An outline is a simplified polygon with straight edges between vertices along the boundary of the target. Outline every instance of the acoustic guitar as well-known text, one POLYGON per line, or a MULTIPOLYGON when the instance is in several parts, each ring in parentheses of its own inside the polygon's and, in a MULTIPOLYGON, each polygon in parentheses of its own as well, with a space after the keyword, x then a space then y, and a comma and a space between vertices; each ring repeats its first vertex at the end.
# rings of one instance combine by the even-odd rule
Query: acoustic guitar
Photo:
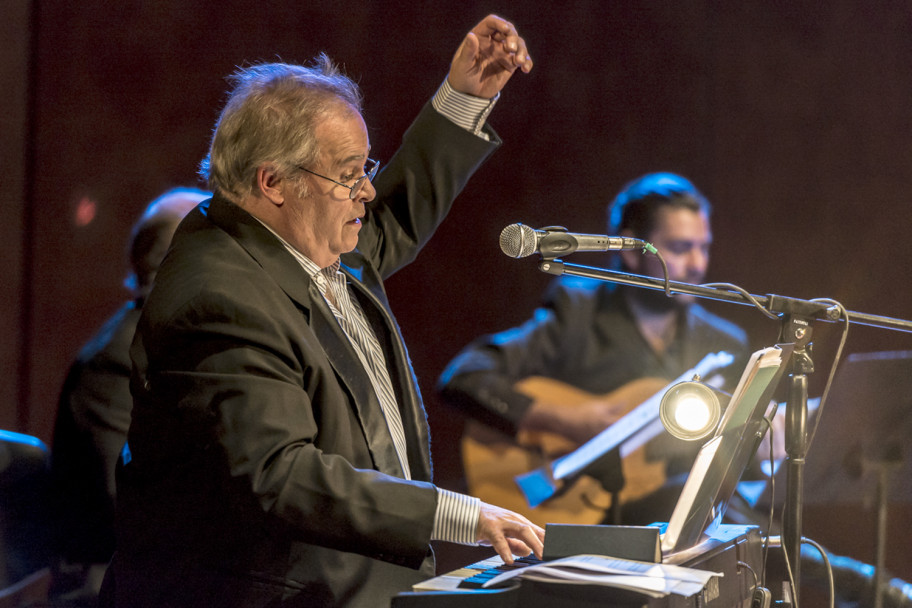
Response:
MULTIPOLYGON (((532 508, 515 479, 537 469, 548 468, 554 460, 581 447, 563 436, 551 433, 520 431, 514 439, 475 420, 468 420, 461 443, 462 457, 469 493, 489 503, 512 510, 543 526, 547 523, 594 524, 602 522, 612 502, 612 494, 604 489, 598 480, 583 474, 567 480, 559 492, 532 508)), ((516 390, 534 399, 542 399, 574 407, 591 400, 600 398, 631 406, 621 419, 586 444, 586 449, 600 441, 610 440, 620 447, 621 465, 625 483, 617 497, 621 505, 647 496, 660 488, 666 480, 664 460, 649 460, 646 456, 646 443, 664 431, 658 421, 660 399, 666 390, 693 372, 704 378, 732 362, 733 357, 726 352, 708 354, 694 369, 671 382, 660 378, 639 378, 601 397, 553 379, 538 376, 526 378, 515 385, 516 390), (617 435, 619 430, 622 437, 610 439, 607 435, 617 435)))
MULTIPOLYGON (((520 431, 515 439, 474 420, 467 420, 461 444, 462 458, 470 494, 486 502, 520 513, 542 527, 547 523, 596 524, 602 522, 613 498, 596 479, 582 474, 558 495, 533 509, 529 505, 513 478, 545 465, 550 461, 580 447, 563 436, 545 432, 520 431)), ((623 458, 622 465, 625 484, 618 496, 621 504, 647 495, 661 487, 665 480, 665 463, 661 461, 648 462, 642 447, 623 458)), ((518 391, 534 399, 544 399, 574 407, 599 397, 556 380, 542 377, 529 377, 514 385, 518 391)), ((666 388, 667 380, 655 378, 641 378, 633 381, 607 394, 604 398, 637 405, 666 388)))

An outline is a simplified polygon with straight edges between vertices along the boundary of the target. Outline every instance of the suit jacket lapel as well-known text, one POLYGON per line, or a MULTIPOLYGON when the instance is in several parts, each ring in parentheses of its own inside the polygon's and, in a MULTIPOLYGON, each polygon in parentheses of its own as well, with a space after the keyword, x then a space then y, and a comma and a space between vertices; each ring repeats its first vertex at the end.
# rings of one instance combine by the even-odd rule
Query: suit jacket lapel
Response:
POLYGON ((401 334, 393 316, 382 284, 374 269, 364 263, 364 259, 356 252, 342 256, 342 271, 351 277, 350 283, 359 299, 366 314, 383 346, 397 398, 404 431, 407 438, 409 465, 413 479, 431 481, 432 475, 429 447, 430 443, 426 413, 422 405, 417 379, 414 374, 401 334))
POLYGON ((321 344, 343 387, 349 392, 376 467, 380 471, 401 477, 404 476, 382 409, 369 377, 363 367, 355 350, 322 298, 316 292, 315 297, 319 297, 321 301, 315 305, 315 312, 311 319, 311 327, 317 339, 321 344))
MULTIPOLYGON (((376 468, 383 472, 402 477, 403 473, 380 405, 368 376, 357 354, 316 287, 298 263, 279 240, 255 218, 239 207, 223 199, 215 198, 210 203, 207 213, 211 220, 232 236, 264 269, 295 303, 302 312, 305 321, 322 347, 343 389, 347 391, 353 404, 376 468)), ((305 338, 307 329, 302 326, 301 339, 305 338)))

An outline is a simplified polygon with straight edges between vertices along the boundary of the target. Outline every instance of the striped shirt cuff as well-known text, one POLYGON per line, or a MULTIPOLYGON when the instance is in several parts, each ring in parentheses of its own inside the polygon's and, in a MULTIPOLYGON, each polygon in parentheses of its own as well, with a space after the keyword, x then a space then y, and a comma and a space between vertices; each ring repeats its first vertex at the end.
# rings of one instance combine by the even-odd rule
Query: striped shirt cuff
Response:
POLYGON ((482 131, 488 116, 499 98, 499 92, 493 99, 486 99, 459 92, 452 88, 445 79, 432 100, 433 107, 442 115, 464 129, 489 141, 487 134, 482 131))
POLYGON ((435 514, 431 540, 438 540, 467 545, 478 545, 476 534, 480 511, 480 499, 447 490, 437 487, 438 502, 435 514))

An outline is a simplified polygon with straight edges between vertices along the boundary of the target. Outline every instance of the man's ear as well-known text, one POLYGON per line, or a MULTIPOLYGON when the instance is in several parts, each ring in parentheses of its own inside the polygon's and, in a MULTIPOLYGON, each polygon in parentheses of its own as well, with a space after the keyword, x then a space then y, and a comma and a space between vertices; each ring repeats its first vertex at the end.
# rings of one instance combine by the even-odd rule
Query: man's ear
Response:
POLYGON ((271 163, 263 163, 257 168, 256 177, 257 188, 259 192, 277 206, 281 206, 284 202, 285 198, 283 190, 281 186, 282 182, 282 177, 278 175, 277 168, 271 163))

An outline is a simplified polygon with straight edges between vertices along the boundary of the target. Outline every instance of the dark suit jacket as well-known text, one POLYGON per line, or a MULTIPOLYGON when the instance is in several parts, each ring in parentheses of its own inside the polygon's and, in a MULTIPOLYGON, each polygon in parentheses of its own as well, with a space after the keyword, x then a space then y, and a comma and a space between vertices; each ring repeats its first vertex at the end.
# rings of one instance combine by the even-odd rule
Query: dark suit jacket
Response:
POLYGON ((103 594, 113 590, 118 606, 384 606, 393 594, 435 573, 429 542, 437 500, 431 477, 428 428, 418 386, 383 287, 383 279, 412 260, 446 214, 454 197, 497 143, 489 143, 453 125, 427 105, 406 134, 401 148, 375 181, 379 199, 368 207, 357 250, 342 256, 343 268, 385 350, 407 437, 412 481, 404 480, 378 400, 355 353, 316 288, 280 242, 247 212, 218 196, 189 215, 178 230, 143 311, 134 345, 134 410, 125 465, 118 480, 118 547, 103 594))

